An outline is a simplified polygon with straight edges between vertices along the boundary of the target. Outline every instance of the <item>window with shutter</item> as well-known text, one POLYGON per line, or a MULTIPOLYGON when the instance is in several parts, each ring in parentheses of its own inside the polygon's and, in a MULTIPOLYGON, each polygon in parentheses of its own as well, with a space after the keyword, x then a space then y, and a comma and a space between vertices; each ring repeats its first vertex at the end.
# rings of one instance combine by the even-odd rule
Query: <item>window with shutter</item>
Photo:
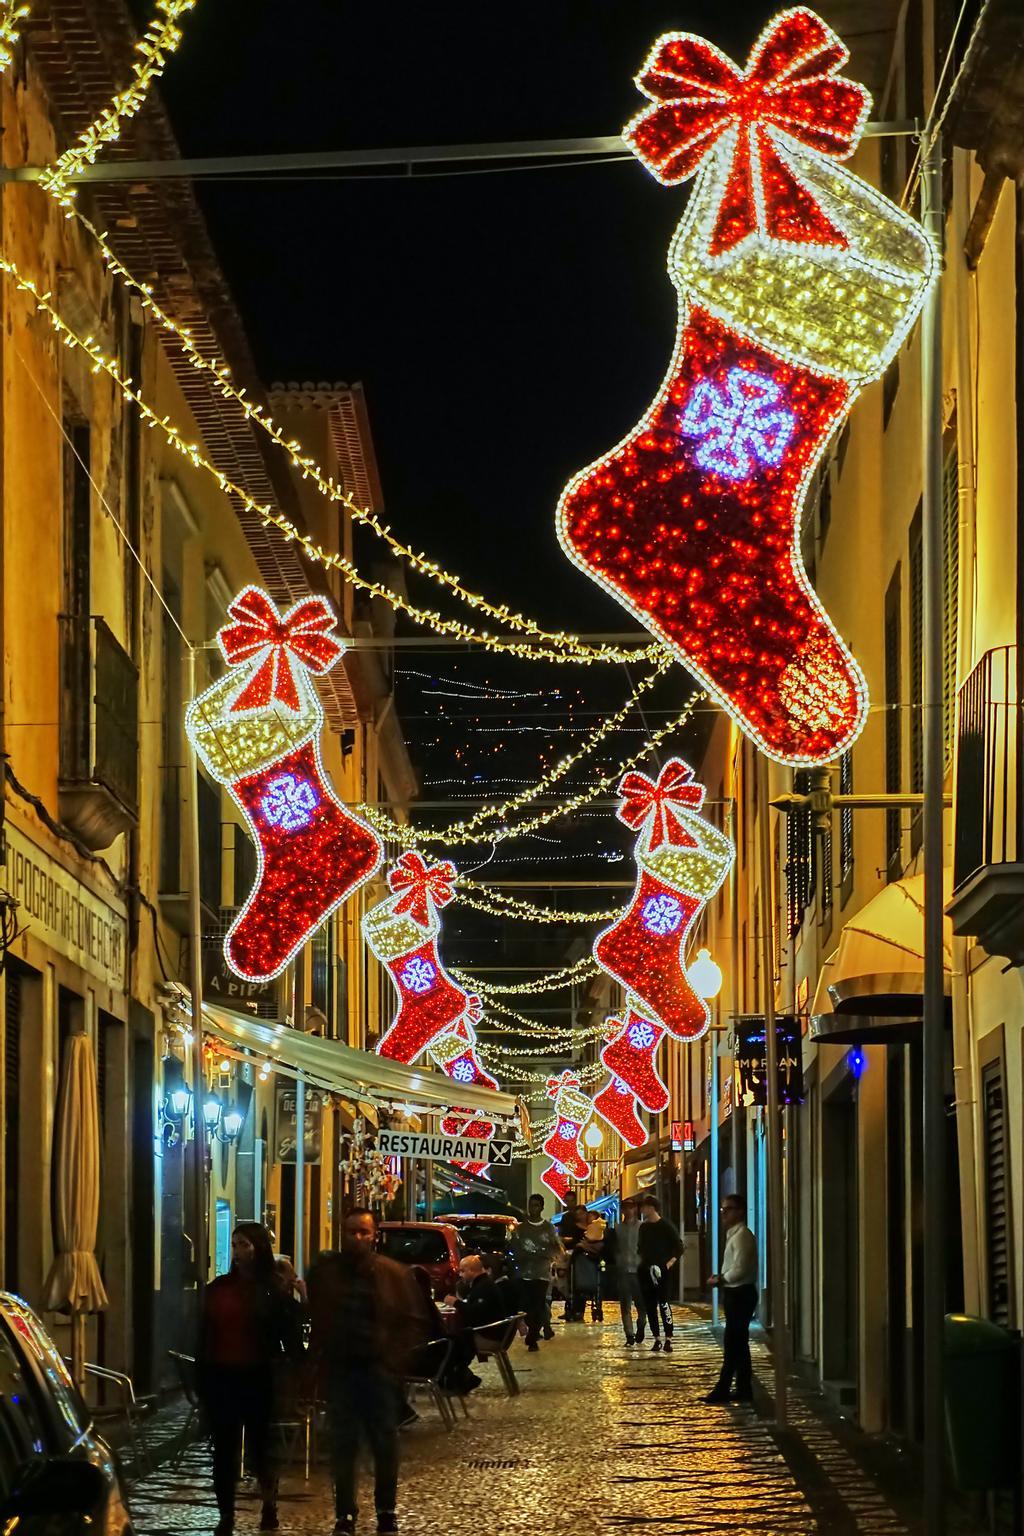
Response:
MULTIPOLYGON (((786 817, 786 860, 785 869, 789 936, 793 937, 799 929, 814 893, 814 837, 810 810, 798 810, 786 817)), ((811 776, 809 770, 798 770, 794 776, 794 793, 802 795, 809 793, 811 776)))
MULTIPOLYGON (((840 870, 841 900, 845 903, 852 889, 854 861, 854 825, 852 808, 842 807, 840 811, 840 870)), ((840 793, 844 795, 852 794, 854 785, 852 748, 843 755, 840 761, 840 793)))
MULTIPOLYGON (((885 788, 888 793, 898 793, 901 786, 902 726, 901 703, 901 566, 897 564, 887 590, 885 602, 884 636, 885 742, 885 788)), ((886 843, 887 877, 890 881, 899 877, 901 869, 900 811, 886 811, 886 843)))
POLYGON ((981 1088, 984 1135, 984 1158, 988 1315, 994 1321, 1009 1327, 1011 1320, 1011 1284, 1009 1172, 1004 1078, 1002 1060, 998 1058, 983 1066, 981 1088))
POLYGON ((948 767, 952 759, 954 747, 955 706, 957 667, 958 592, 959 572, 959 463, 955 441, 945 460, 943 479, 943 567, 944 576, 943 639, 943 705, 944 761, 948 767))
MULTIPOLYGON (((923 584, 922 505, 919 501, 911 526, 909 540, 909 610, 910 671, 909 686, 910 722, 910 788, 912 793, 921 793, 923 788, 923 584)), ((915 855, 921 845, 921 816, 916 812, 911 821, 911 850, 915 855)))

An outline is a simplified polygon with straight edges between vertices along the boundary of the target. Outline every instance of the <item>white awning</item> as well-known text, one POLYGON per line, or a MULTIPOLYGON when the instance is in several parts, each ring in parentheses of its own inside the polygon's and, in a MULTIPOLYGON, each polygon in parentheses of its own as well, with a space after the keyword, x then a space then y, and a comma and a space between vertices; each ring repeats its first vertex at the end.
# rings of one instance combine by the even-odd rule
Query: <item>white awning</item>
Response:
POLYGON ((310 1085, 367 1103, 433 1113, 449 1111, 454 1104, 494 1121, 522 1124, 523 1108, 514 1095, 473 1085, 456 1084, 441 1073, 403 1065, 374 1053, 357 1050, 336 1040, 308 1034, 286 1025, 204 1004, 204 1029, 236 1053, 249 1056, 256 1062, 269 1062, 273 1070, 295 1078, 301 1077, 310 1085))
MULTIPOLYGON (((900 1020, 920 1020, 923 1001, 924 875, 913 875, 887 884, 843 925, 838 945, 822 966, 811 1009, 813 1038, 841 1041, 868 1039, 874 1033, 891 1035, 900 1020)), ((944 991, 950 992, 951 922, 944 917, 944 991)), ((948 899, 950 875, 945 871, 944 894, 948 899)))

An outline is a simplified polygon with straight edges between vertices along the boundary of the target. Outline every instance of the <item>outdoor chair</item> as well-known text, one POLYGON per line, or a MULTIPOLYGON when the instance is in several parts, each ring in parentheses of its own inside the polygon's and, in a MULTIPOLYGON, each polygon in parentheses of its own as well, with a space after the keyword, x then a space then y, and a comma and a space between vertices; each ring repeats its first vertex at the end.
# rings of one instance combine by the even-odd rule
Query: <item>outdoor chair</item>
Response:
MULTIPOLYGON (((417 1369, 404 1377, 405 1385, 411 1389, 425 1391, 435 1406, 447 1432, 455 1427, 456 1415, 450 1398, 441 1386, 441 1382, 449 1365, 453 1350, 453 1341, 449 1338, 438 1338, 425 1343, 417 1351, 417 1369)), ((468 1418, 468 1413, 463 1399, 463 1407, 468 1418)))
MULTIPOLYGON (((137 1399, 131 1378, 123 1373, 94 1363, 84 1362, 83 1368, 86 1378, 114 1388, 121 1394, 121 1403, 115 1408, 93 1405, 90 1410, 97 1422, 123 1416, 134 1455, 147 1470, 153 1470, 153 1458, 143 1430, 143 1418, 154 1406, 154 1398, 137 1399)), ((70 1366, 70 1357, 65 1357, 70 1366)))
POLYGON ((523 1313, 501 1320, 473 1332, 474 1349, 481 1360, 493 1359, 496 1363, 508 1397, 519 1395, 520 1389, 509 1355, 509 1351, 525 1318, 523 1313))

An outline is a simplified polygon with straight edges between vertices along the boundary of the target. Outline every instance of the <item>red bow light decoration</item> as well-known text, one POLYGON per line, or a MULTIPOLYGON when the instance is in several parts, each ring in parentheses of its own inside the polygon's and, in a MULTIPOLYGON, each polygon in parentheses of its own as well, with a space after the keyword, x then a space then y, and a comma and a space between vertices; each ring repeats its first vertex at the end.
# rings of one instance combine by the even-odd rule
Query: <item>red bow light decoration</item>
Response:
POLYGON ((413 851, 406 851, 388 873, 388 883, 392 893, 403 893, 394 908, 395 914, 409 913, 422 927, 430 922, 431 907, 444 907, 454 898, 455 866, 447 860, 429 867, 421 855, 413 851))
POLYGON ((480 997, 476 994, 468 994, 467 1005, 464 1015, 464 1020, 470 1025, 475 1025, 480 1023, 483 1017, 483 1007, 480 997))
POLYGON ((569 1069, 565 1069, 559 1077, 552 1077, 547 1080, 546 1091, 547 1097, 554 1099, 561 1090, 565 1088, 579 1090, 580 1086, 579 1078, 569 1069))
POLYGON ((623 801, 617 813, 618 818, 632 829, 638 831, 648 826, 650 831, 649 846, 652 851, 667 842, 676 846, 697 847, 697 842, 686 829, 676 812, 686 809, 699 810, 705 798, 705 788, 693 781, 693 772, 681 759, 673 758, 665 765, 656 782, 638 771, 627 772, 618 787, 623 801))
POLYGON ((323 596, 309 597, 297 603, 283 618, 274 602, 260 589, 251 585, 229 604, 228 613, 235 622, 220 629, 218 639, 225 660, 234 667, 255 659, 258 665, 230 706, 232 711, 264 708, 274 700, 297 712, 302 708, 294 668, 296 664, 317 675, 327 672, 345 652, 343 643, 331 633, 336 623, 336 616, 323 596))
POLYGON ((865 88, 838 75, 850 55, 838 36, 813 12, 799 7, 782 13, 770 24, 753 49, 745 72, 709 42, 692 34, 665 34, 655 45, 635 83, 655 105, 644 109, 625 129, 622 138, 665 186, 690 179, 721 141, 732 144, 731 160, 710 242, 710 255, 721 255, 755 233, 794 243, 848 247, 846 236, 829 219, 811 191, 799 181, 783 154, 788 141, 837 158, 847 158, 857 145, 872 100, 865 88))

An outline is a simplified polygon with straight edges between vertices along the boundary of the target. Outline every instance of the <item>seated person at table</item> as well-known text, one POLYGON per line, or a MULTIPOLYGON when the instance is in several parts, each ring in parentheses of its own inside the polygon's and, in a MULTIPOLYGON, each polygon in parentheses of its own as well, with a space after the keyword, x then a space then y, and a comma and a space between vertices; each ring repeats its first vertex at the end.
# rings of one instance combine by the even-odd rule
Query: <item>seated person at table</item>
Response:
POLYGON ((409 1370, 411 1376, 425 1378, 432 1377, 443 1354, 442 1341, 451 1343, 451 1348, 442 1374, 438 1383, 443 1391, 464 1395, 480 1386, 482 1380, 470 1368, 474 1353, 470 1335, 458 1329, 449 1332, 434 1300, 429 1274, 420 1266, 413 1266, 411 1272, 423 1295, 428 1323, 428 1341, 415 1352, 409 1370))
POLYGON ((501 1318, 511 1318, 523 1311, 520 1282, 500 1254, 494 1253, 486 1253, 481 1255, 485 1267, 493 1282, 502 1307, 501 1318))
POLYGON ((460 1275, 456 1295, 447 1298, 448 1304, 456 1306, 461 1326, 470 1331, 483 1329, 507 1316, 502 1307, 502 1299, 480 1256, 473 1254, 465 1257, 460 1264, 460 1275))

